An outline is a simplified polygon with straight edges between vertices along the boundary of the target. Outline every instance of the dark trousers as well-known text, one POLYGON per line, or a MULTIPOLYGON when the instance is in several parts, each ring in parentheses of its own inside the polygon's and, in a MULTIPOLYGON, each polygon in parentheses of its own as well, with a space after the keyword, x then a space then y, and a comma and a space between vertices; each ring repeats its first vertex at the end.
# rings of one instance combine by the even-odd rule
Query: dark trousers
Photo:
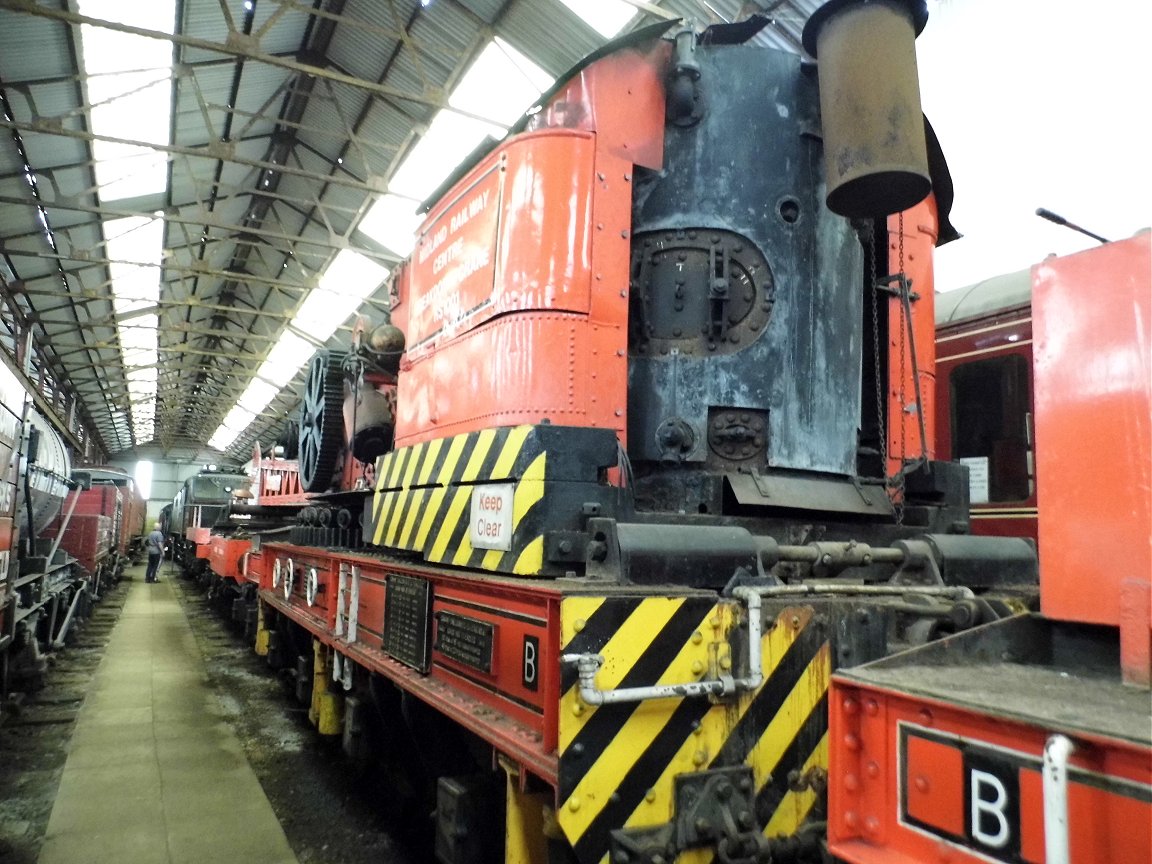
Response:
POLYGON ((161 554, 149 554, 146 572, 146 582, 150 582, 157 581, 157 575, 162 556, 161 554))

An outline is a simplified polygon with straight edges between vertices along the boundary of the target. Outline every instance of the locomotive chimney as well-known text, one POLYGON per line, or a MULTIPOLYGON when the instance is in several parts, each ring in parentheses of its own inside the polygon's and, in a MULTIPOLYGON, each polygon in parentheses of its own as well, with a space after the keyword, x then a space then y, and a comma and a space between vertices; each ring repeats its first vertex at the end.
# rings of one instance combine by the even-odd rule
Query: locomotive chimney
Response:
POLYGON ((914 44, 928 17, 924 0, 830 0, 812 14, 803 32, 803 45, 810 55, 817 58, 829 208, 840 215, 851 217, 878 217, 902 211, 923 200, 931 190, 914 44))

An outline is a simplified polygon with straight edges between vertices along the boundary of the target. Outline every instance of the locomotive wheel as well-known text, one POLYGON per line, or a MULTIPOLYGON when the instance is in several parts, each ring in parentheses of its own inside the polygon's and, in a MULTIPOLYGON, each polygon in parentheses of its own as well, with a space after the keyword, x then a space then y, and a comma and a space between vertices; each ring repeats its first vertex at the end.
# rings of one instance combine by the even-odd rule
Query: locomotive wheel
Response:
POLYGON ((305 387, 299 434, 299 470, 303 490, 309 492, 327 491, 336 467, 343 441, 343 378, 342 365, 345 353, 320 351, 311 361, 305 387))

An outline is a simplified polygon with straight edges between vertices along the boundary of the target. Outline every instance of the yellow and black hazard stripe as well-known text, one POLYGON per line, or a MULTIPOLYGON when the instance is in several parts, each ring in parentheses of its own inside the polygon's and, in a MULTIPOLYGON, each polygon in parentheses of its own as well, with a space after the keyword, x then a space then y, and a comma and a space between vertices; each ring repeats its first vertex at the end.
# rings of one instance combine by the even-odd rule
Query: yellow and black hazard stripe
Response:
POLYGON ((564 489, 571 484, 597 484, 599 469, 615 459, 615 437, 611 431, 568 427, 522 425, 481 430, 429 441, 393 451, 377 460, 377 481, 364 532, 366 540, 374 545, 419 552, 426 561, 498 572, 534 575, 544 571, 544 534, 548 529, 568 527, 573 517, 564 489), (477 485, 514 482, 511 550, 475 549, 470 540, 469 522, 472 491, 477 485), (577 460, 590 453, 598 454, 583 465, 577 460))
MULTIPOLYGON (((601 861, 610 849, 610 832, 623 827, 638 828, 666 823, 674 809, 675 778, 678 774, 734 765, 751 765, 757 782, 756 816, 768 836, 793 834, 806 820, 816 803, 817 792, 796 780, 827 766, 827 698, 830 675, 830 648, 825 627, 816 621, 810 608, 789 609, 762 639, 765 681, 754 693, 717 705, 704 698, 674 699, 593 708, 580 704, 573 670, 563 670, 560 741, 560 823, 581 864, 601 861)), ((730 658, 727 635, 735 621, 735 607, 709 596, 643 598, 566 598, 562 612, 566 654, 596 652, 606 657, 596 682, 604 689, 699 679, 699 669, 730 658)))

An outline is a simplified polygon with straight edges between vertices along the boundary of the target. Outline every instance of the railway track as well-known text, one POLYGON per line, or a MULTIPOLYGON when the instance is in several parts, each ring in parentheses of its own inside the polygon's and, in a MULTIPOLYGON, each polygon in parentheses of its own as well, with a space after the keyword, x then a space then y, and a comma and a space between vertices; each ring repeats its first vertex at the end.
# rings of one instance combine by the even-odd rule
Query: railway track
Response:
POLYGON ((120 616, 127 593, 128 582, 123 583, 105 594, 88 619, 78 623, 69 636, 65 650, 51 654, 43 688, 32 692, 11 694, 4 702, 0 715, 0 846, 0 864, 35 864, 44 839, 76 721, 92 678, 102 658, 111 633, 120 616))

